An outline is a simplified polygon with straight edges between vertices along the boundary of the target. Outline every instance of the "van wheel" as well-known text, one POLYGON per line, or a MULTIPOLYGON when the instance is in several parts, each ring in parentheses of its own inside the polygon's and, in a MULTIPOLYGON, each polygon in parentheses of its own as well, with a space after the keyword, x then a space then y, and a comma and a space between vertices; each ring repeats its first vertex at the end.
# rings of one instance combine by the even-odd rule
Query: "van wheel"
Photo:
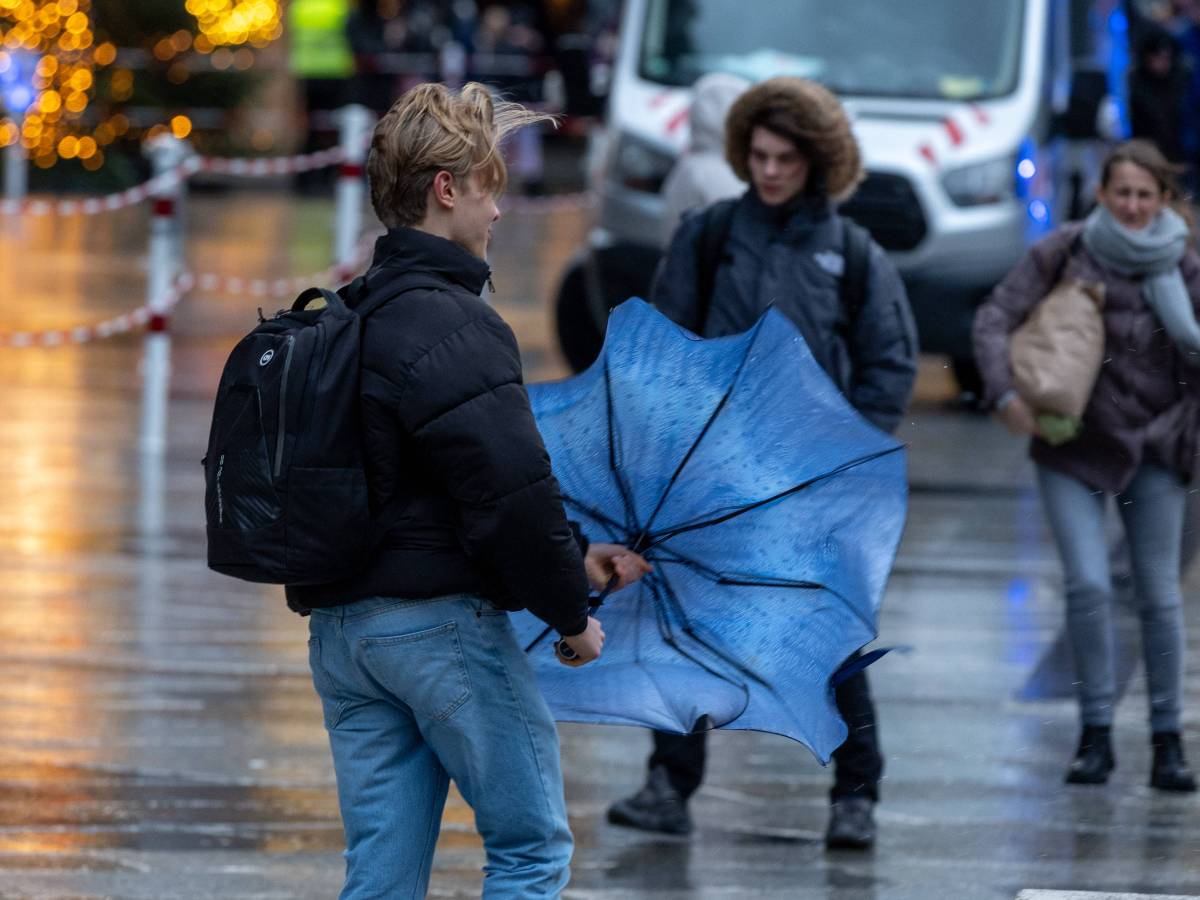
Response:
POLYGON ((583 371, 597 358, 603 343, 604 335, 597 325, 588 306, 584 268, 582 263, 576 263, 566 273, 560 285, 555 304, 556 331, 561 351, 573 372, 583 371))

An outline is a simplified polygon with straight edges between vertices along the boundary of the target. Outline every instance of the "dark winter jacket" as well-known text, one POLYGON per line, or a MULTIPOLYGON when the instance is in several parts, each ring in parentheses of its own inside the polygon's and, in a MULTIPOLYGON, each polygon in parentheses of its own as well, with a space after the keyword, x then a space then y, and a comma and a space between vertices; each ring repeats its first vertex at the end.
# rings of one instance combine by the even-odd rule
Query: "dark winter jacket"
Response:
MULTIPOLYGON (((975 354, 987 388, 986 402, 993 404, 1014 386, 1008 355, 1009 338, 1046 294, 1065 276, 1105 282, 1105 359, 1083 417, 1083 431, 1077 439, 1056 447, 1034 438, 1030 452, 1036 462, 1081 480, 1096 490, 1116 493, 1126 488, 1142 463, 1158 464, 1190 479, 1196 459, 1200 404, 1200 373, 1188 367, 1141 294, 1141 281, 1118 275, 1101 267, 1076 240, 1083 229, 1082 223, 1069 223, 1035 244, 979 308, 974 325, 975 354)), ((1190 248, 1179 266, 1195 307, 1200 315, 1200 257, 1190 248)))
POLYGON ((411 290, 382 305, 363 324, 361 392, 368 477, 373 515, 389 526, 371 566, 359 576, 333 585, 288 589, 289 605, 308 608, 338 605, 369 597, 428 598, 461 592, 480 593, 505 610, 528 609, 565 635, 579 634, 586 627, 588 586, 578 544, 564 516, 558 488, 524 388, 517 343, 509 327, 479 296, 490 274, 487 264, 452 242, 417 230, 397 227, 378 240, 363 300, 402 272, 426 276, 436 287, 411 290))
POLYGON ((895 429, 908 403, 916 373, 916 337, 911 311, 898 273, 882 249, 872 244, 866 299, 851 327, 840 291, 843 262, 843 224, 828 201, 803 197, 781 208, 763 205, 752 188, 738 201, 725 250, 717 270, 707 322, 697 323, 697 256, 704 219, 703 212, 685 217, 674 237, 652 292, 653 305, 677 323, 711 338, 746 331, 773 305, 795 323, 819 363, 859 413, 884 430, 895 429))

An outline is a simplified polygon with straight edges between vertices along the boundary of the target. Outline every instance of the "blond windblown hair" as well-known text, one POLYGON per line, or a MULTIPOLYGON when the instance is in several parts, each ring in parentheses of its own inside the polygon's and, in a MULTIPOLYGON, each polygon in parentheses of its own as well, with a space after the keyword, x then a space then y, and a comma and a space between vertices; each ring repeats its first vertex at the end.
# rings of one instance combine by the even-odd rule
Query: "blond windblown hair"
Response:
POLYGON ((401 96, 375 126, 367 162, 367 170, 373 207, 381 222, 388 228, 413 225, 425 218, 427 194, 438 171, 447 171, 458 181, 478 172, 483 188, 500 195, 507 185, 507 171, 500 147, 506 136, 522 127, 544 121, 554 121, 554 117, 529 110, 516 103, 493 99, 487 87, 471 81, 456 92, 437 82, 418 85, 401 96))

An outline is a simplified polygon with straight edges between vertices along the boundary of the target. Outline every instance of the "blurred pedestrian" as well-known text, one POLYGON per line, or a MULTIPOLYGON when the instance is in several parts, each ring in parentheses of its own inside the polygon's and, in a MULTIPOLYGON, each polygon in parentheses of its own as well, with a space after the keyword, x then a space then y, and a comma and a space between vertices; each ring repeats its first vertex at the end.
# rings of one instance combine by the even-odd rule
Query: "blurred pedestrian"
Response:
POLYGON ((588 612, 588 586, 625 585, 647 571, 645 561, 623 548, 598 543, 580 554, 523 387, 518 348, 512 332, 480 294, 490 278, 486 254, 506 173, 498 147, 505 134, 542 118, 514 104, 494 104, 486 87, 469 83, 457 94, 430 83, 406 93, 376 125, 367 166, 374 209, 386 228, 364 281, 345 289, 347 304, 363 311, 361 400, 371 505, 384 529, 368 570, 338 584, 288 588, 289 606, 310 614, 310 665, 329 733, 347 844, 344 899, 425 896, 448 785, 452 778, 475 814, 487 857, 484 898, 557 897, 567 882, 572 840, 566 816, 556 728, 504 610, 528 608, 557 630, 577 657, 562 663, 579 666, 600 656, 605 634, 588 612))
MULTIPOLYGON (((863 176, 859 148, 843 108, 828 90, 804 79, 786 77, 767 80, 744 92, 731 107, 726 123, 726 156, 735 174, 751 185, 740 198, 718 203, 682 219, 652 290, 653 303, 674 321, 709 338, 746 331, 772 305, 795 322, 817 361, 860 413, 883 430, 893 431, 906 407, 916 375, 916 332, 900 275, 880 247, 863 231, 835 214, 835 203, 849 196, 863 176), (862 295, 854 298, 846 285, 861 287, 862 295)), ((883 762, 878 743, 875 713, 865 669, 838 685, 834 697, 850 732, 836 753, 827 847, 868 848, 875 842, 874 805, 878 801, 883 762)), ((707 735, 656 732, 646 783, 636 794, 613 805, 607 813, 611 822, 652 831, 688 833, 693 825, 686 805, 704 777, 707 735)))
POLYGON ((750 82, 738 76, 725 73, 710 73, 700 78, 694 86, 689 118, 690 132, 689 148, 676 161, 663 185, 662 192, 664 208, 662 219, 663 243, 668 246, 684 213, 704 208, 717 201, 741 195, 747 186, 736 175, 725 157, 725 119, 732 104, 750 86, 750 82))
POLYGON ((1137 48, 1136 63, 1129 76, 1130 110, 1133 137, 1148 140, 1154 143, 1171 162, 1181 163, 1186 161, 1183 139, 1184 106, 1188 90, 1188 76, 1180 63, 1178 46, 1173 38, 1163 29, 1152 29, 1144 35, 1137 48))
POLYGON ((1065 776, 1068 784, 1104 784, 1115 765, 1111 736, 1115 703, 1113 593, 1105 526, 1107 498, 1115 497, 1130 549, 1148 686, 1151 739, 1154 753, 1150 785, 1165 791, 1194 792, 1197 783, 1186 761, 1180 736, 1184 643, 1179 574, 1185 499, 1200 443, 1200 398, 1192 361, 1200 359, 1200 328, 1195 320, 1200 297, 1200 266, 1173 168, 1158 149, 1145 141, 1131 141, 1115 147, 1102 165, 1097 207, 1085 222, 1067 223, 1034 246, 980 308, 975 321, 975 349, 987 386, 987 398, 1011 431, 1030 436, 1043 506, 1064 567, 1068 627, 1072 643, 1082 727, 1078 748, 1065 776), (1009 355, 1011 336, 1056 284, 1075 279, 1103 284, 1104 359, 1075 437, 1047 434, 1029 403, 1015 390, 1009 355))
POLYGON ((1173 4, 1173 14, 1166 28, 1177 45, 1181 66, 1186 75, 1187 85, 1180 126, 1185 159, 1191 170, 1188 174, 1188 185, 1195 190, 1200 172, 1200 2, 1196 0, 1176 0, 1173 4))
MULTIPOLYGON (((299 82, 302 94, 305 136, 302 152, 306 154, 337 145, 337 127, 331 114, 349 101, 350 80, 354 74, 354 60, 346 33, 350 0, 293 0, 286 9, 289 40, 289 69, 299 82)), ((299 174, 296 184, 302 189, 317 189, 331 186, 335 172, 328 168, 299 174)))
POLYGON ((346 34, 355 60, 355 76, 353 84, 352 99, 381 115, 388 109, 396 94, 395 87, 396 78, 388 55, 403 51, 407 31, 403 17, 401 0, 360 0, 357 7, 347 18, 346 34))
MULTIPOLYGON (((544 39, 534 25, 535 15, 531 9, 521 3, 514 6, 494 3, 482 8, 475 38, 474 77, 492 87, 504 98, 528 105, 541 103, 543 99, 543 58, 545 50, 544 39)), ((542 132, 537 126, 520 130, 505 149, 507 163, 522 192, 529 195, 544 194, 544 158, 542 132)))

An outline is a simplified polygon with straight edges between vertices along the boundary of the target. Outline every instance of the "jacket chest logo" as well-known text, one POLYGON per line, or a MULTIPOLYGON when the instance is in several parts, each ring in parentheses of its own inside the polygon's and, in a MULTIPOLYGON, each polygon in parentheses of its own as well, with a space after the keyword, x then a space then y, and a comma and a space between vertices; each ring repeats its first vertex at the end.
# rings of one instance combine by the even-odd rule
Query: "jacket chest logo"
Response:
POLYGON ((843 277, 845 266, 844 258, 841 254, 831 250, 824 250, 814 254, 813 258, 819 267, 831 275, 838 278, 843 277))

